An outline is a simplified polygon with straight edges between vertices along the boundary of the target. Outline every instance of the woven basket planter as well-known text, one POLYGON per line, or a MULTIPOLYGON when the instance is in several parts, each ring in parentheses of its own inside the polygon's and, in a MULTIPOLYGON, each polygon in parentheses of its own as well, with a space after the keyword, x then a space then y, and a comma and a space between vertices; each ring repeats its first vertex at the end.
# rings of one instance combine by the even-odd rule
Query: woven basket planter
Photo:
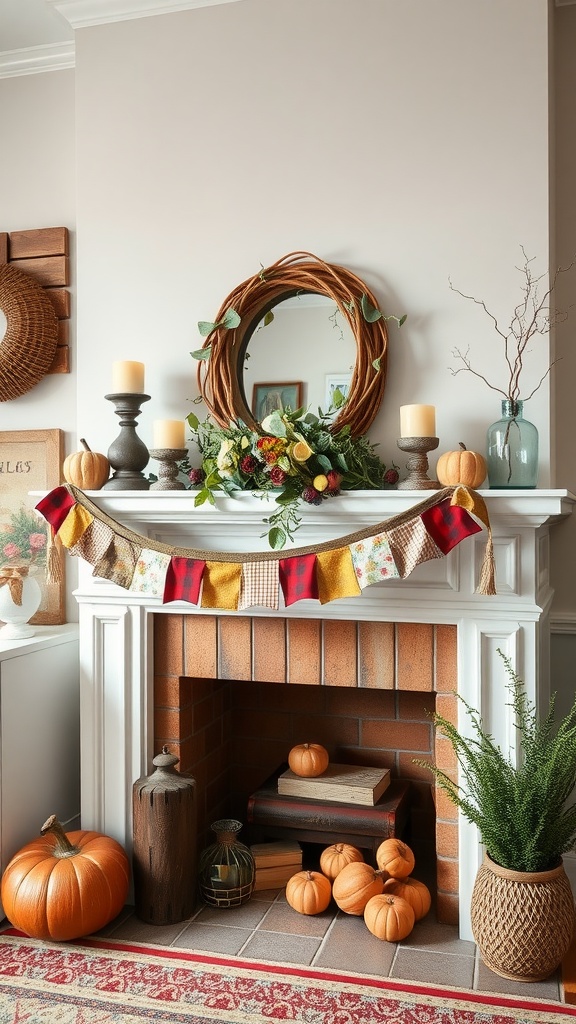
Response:
POLYGON ((485 964, 499 976, 514 980, 527 982, 543 980, 552 974, 561 962, 571 943, 575 921, 574 897, 562 863, 552 870, 533 873, 513 871, 499 866, 487 854, 476 878, 471 901, 471 922, 473 934, 485 964))

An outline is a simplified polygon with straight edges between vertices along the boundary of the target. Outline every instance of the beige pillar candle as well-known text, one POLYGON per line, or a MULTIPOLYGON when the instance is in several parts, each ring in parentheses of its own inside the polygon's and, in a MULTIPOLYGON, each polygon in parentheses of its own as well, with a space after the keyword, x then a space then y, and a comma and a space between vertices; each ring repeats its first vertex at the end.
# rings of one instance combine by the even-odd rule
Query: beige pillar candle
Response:
POLYGON ((125 393, 133 393, 144 394, 144 382, 145 366, 143 362, 129 361, 117 361, 112 363, 112 393, 116 394, 125 393))
POLYGON ((400 407, 400 437, 436 437, 435 407, 430 405, 423 405, 415 404, 400 407))
POLYGON ((155 420, 153 423, 153 449, 185 449, 185 425, 183 421, 179 420, 155 420))

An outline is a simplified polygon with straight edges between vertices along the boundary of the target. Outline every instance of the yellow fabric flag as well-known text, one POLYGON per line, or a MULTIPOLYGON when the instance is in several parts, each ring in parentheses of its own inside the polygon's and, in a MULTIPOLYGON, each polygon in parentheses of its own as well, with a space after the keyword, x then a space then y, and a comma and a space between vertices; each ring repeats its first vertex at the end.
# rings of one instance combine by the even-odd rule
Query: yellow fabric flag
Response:
POLYGON ((357 596, 362 592, 356 576, 350 548, 346 546, 317 554, 316 572, 319 598, 321 605, 340 598, 357 596))
POLYGON ((240 591, 242 568, 242 563, 218 562, 207 561, 204 569, 201 607, 229 610, 237 610, 240 591))
POLYGON ((76 543, 93 521, 93 515, 77 502, 70 510, 58 532, 58 537, 65 548, 70 548, 76 543))
POLYGON ((463 508, 477 517, 489 530, 490 526, 488 511, 486 504, 482 496, 476 492, 468 489, 461 485, 456 487, 451 499, 451 505, 455 505, 463 508))

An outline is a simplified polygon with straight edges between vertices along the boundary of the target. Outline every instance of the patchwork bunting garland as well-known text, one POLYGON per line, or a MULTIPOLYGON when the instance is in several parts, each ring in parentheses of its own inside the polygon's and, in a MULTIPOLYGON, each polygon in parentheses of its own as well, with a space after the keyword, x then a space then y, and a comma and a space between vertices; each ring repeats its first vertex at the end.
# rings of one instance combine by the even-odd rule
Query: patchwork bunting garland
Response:
POLYGON ((292 555, 280 558, 269 552, 233 553, 171 547, 130 531, 107 515, 78 488, 68 485, 55 488, 35 506, 51 526, 54 537, 72 554, 80 556, 93 566, 93 575, 111 581, 125 589, 159 598, 162 602, 185 601, 205 608, 240 610, 255 606, 279 609, 280 592, 286 607, 304 599, 319 600, 321 604, 358 595, 368 586, 391 579, 406 579, 421 562, 446 556, 458 543, 485 528, 489 536, 477 592, 489 595, 495 594, 493 545, 488 513, 484 500, 478 493, 459 485, 438 491, 407 511, 382 522, 333 541, 296 549, 292 555))

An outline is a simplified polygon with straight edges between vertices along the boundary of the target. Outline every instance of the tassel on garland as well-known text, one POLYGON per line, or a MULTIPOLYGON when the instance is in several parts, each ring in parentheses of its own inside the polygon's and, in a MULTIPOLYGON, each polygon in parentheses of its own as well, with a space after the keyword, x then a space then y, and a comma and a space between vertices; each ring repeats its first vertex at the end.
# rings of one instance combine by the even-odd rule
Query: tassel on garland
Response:
POLYGON ((479 582, 476 593, 486 596, 495 596, 497 592, 495 580, 495 564, 493 540, 487 507, 483 497, 473 490, 459 485, 452 495, 451 504, 458 505, 466 509, 480 520, 486 528, 488 537, 484 556, 481 568, 479 582))
POLYGON ((63 580, 63 573, 61 543, 59 539, 54 533, 53 526, 49 525, 47 533, 46 572, 46 578, 48 583, 61 583, 63 580))
POLYGON ((492 596, 496 595, 495 574, 495 563, 492 532, 488 526, 488 537, 480 574, 479 584, 476 592, 481 595, 492 596))

